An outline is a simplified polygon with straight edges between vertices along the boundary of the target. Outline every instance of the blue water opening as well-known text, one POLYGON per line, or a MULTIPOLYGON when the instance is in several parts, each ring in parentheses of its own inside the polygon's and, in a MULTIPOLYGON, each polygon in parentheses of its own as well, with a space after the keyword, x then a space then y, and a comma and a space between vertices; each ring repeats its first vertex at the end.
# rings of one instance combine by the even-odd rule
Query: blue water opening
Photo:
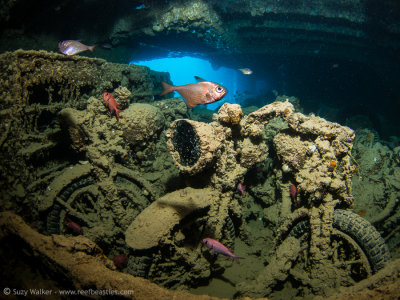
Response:
MULTIPOLYGON (((175 86, 188 84, 196 82, 194 76, 197 76, 207 81, 211 81, 220 84, 226 88, 229 93, 220 101, 205 106, 209 109, 214 110, 220 106, 225 102, 234 103, 240 103, 243 98, 239 95, 247 95, 256 94, 268 89, 266 81, 258 79, 253 75, 245 75, 236 69, 224 67, 214 68, 208 60, 202 59, 195 57, 185 56, 183 57, 159 58, 151 60, 135 61, 129 62, 138 65, 144 65, 155 71, 169 72, 171 80, 175 86)), ((181 97, 178 93, 174 92, 176 97, 181 97)))

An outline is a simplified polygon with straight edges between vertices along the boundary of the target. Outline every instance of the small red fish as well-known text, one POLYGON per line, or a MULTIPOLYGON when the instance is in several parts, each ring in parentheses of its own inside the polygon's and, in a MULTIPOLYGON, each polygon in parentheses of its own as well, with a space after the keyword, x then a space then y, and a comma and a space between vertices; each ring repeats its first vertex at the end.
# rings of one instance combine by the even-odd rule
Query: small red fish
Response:
POLYGON ((200 104, 207 104, 215 102, 220 100, 227 94, 227 90, 222 86, 216 83, 207 81, 196 76, 195 77, 196 79, 201 81, 200 82, 179 86, 173 86, 161 81, 164 90, 158 95, 162 96, 171 92, 176 91, 183 96, 188 107, 188 108, 192 108, 200 104))
POLYGON ((127 256, 124 254, 118 254, 120 255, 116 255, 113 259, 113 261, 117 268, 122 269, 127 266, 128 262, 127 256))
POLYGON ((246 186, 241 183, 243 182, 239 182, 237 186, 237 189, 240 193, 242 197, 246 195, 245 194, 246 186))
POLYGON ((291 186, 290 184, 289 190, 290 196, 293 201, 296 199, 297 194, 297 190, 296 186, 292 184, 291 186))
POLYGON ((116 115, 117 121, 119 120, 119 113, 123 110, 118 109, 117 106, 119 105, 115 100, 111 93, 105 92, 103 94, 103 98, 104 102, 109 109, 111 113, 116 115))
POLYGON ((65 41, 59 42, 58 47, 60 52, 68 56, 71 56, 79 53, 88 50, 92 52, 96 46, 97 45, 89 46, 85 45, 78 41, 74 40, 67 40, 65 41))
POLYGON ((73 232, 78 235, 82 235, 83 234, 83 230, 81 226, 78 224, 70 220, 65 220, 64 224, 66 224, 64 225, 73 231, 71 232, 73 232))
POLYGON ((243 257, 239 257, 234 255, 228 248, 221 243, 213 239, 209 238, 206 238, 202 240, 202 243, 208 247, 210 249, 211 249, 212 254, 219 254, 219 253, 232 258, 239 264, 240 264, 239 259, 243 259, 243 257))
POLYGON ((361 209, 357 212, 357 214, 362 217, 366 214, 366 209, 361 209))

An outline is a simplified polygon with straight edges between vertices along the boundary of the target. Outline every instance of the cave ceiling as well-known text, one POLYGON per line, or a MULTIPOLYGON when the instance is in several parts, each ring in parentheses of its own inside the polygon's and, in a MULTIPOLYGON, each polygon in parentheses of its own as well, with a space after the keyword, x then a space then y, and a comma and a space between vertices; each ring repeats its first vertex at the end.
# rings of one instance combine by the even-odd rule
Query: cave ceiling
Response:
POLYGON ((338 57, 359 60, 368 60, 370 56, 380 52, 382 57, 397 56, 400 46, 400 5, 398 1, 327 0, 286 0, 218 1, 214 0, 204 1, 129 1, 125 0, 115 1, 89 0, 82 1, 72 0, 56 1, 3 0, 1 15, 2 39, 9 39, 1 48, 28 47, 53 50, 50 46, 52 39, 80 39, 89 42, 107 41, 114 47, 138 48, 148 46, 148 55, 165 51, 179 54, 179 51, 209 53, 214 57, 268 55, 276 56, 291 55, 322 55, 328 57, 338 57))

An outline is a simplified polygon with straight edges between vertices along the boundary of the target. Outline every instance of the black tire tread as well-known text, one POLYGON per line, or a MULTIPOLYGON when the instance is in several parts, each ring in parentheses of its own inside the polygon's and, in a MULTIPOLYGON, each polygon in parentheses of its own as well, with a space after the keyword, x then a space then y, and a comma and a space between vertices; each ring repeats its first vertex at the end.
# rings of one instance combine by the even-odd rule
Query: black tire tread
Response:
POLYGON ((391 258, 390 253, 386 245, 384 240, 372 224, 357 214, 347 210, 335 210, 333 223, 333 227, 338 229, 352 237, 364 251, 370 262, 371 267, 374 273, 383 268, 390 259, 391 258))
MULTIPOLYGON (((364 252, 368 259, 373 273, 375 273, 384 267, 391 258, 390 253, 386 245, 384 240, 372 224, 357 214, 351 211, 338 209, 334 211, 333 227, 345 233, 355 240, 364 252)), ((304 220, 300 222, 291 230, 290 235, 299 238, 304 234, 309 232, 309 220, 304 220)))

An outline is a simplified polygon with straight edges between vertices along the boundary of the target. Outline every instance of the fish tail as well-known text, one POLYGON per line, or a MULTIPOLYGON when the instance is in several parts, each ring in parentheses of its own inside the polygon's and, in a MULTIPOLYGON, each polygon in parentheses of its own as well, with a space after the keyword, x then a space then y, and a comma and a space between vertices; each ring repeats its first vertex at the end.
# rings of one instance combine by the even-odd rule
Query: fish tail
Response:
POLYGON ((161 96, 162 96, 174 91, 175 91, 175 87, 169 84, 162 81, 161 82, 163 89, 163 91, 158 95, 161 96))
POLYGON ((88 46, 88 51, 89 49, 92 53, 94 50, 94 49, 97 45, 96 44, 92 46, 88 46))
POLYGON ((244 259, 244 257, 242 257, 234 256, 233 258, 236 263, 239 264, 240 264, 239 258, 240 259, 244 259))
POLYGON ((115 109, 115 113, 117 120, 118 122, 119 120, 119 113, 123 111, 117 108, 115 109))

